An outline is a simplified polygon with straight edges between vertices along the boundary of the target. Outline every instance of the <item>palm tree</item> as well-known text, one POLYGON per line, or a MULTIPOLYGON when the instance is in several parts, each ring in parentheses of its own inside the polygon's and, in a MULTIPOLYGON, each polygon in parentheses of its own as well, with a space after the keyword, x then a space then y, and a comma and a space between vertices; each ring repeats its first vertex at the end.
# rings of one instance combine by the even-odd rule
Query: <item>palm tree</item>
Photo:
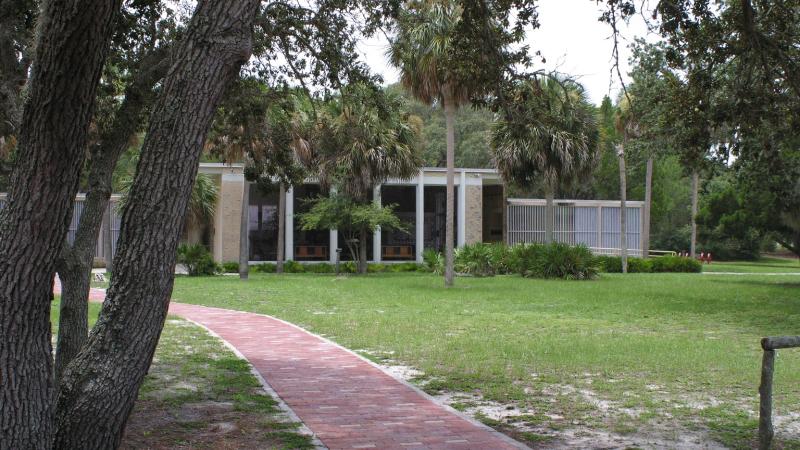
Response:
POLYGON ((446 147, 447 187, 445 265, 445 286, 452 286, 454 276, 453 263, 454 229, 454 186, 455 114, 458 107, 468 102, 472 92, 469 86, 460 81, 455 69, 459 65, 457 53, 454 49, 454 37, 462 15, 462 7, 456 3, 445 0, 414 3, 412 7, 401 14, 397 35, 391 40, 389 54, 392 64, 400 69, 401 74, 400 78, 401 84, 409 90, 414 97, 427 104, 438 102, 443 105, 446 122, 446 147))
MULTIPOLYGON (((259 187, 273 189, 277 178, 277 187, 283 197, 279 201, 279 217, 277 271, 281 273, 284 258, 285 210, 285 186, 303 182, 308 166, 313 165, 310 141, 314 126, 312 101, 305 93, 298 90, 272 91, 254 80, 241 80, 234 94, 220 110, 206 145, 207 150, 218 155, 225 161, 245 161, 245 179, 256 182, 259 187)), ((242 209, 240 229, 239 266, 240 279, 247 279, 249 272, 249 247, 248 224, 250 183, 246 181, 242 195, 242 209)))
MULTIPOLYGON (((339 194, 346 196, 361 204, 371 202, 374 188, 390 178, 409 179, 417 174, 423 162, 419 145, 419 122, 407 112, 404 102, 400 96, 383 92, 372 86, 361 84, 354 84, 344 88, 340 96, 327 103, 318 123, 317 139, 314 149, 317 153, 318 177, 322 186, 327 187, 335 186, 339 194)), ((368 228, 359 229, 359 273, 366 273, 368 228)))
POLYGON ((597 155, 598 132, 593 110, 582 87, 576 83, 553 77, 547 77, 541 80, 533 80, 519 83, 509 94, 510 107, 503 117, 495 123, 491 136, 491 144, 495 165, 507 183, 530 188, 538 184, 544 188, 546 199, 545 242, 553 242, 554 214, 554 193, 560 187, 569 184, 592 168, 597 155))

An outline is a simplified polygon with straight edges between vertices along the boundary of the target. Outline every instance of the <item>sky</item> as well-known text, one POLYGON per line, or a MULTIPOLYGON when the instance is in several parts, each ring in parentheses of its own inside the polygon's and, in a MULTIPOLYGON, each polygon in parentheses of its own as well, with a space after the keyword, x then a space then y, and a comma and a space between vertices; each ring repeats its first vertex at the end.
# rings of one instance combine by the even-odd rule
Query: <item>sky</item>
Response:
MULTIPOLYGON (((614 98, 621 88, 616 73, 611 74, 613 44, 610 25, 597 21, 601 11, 594 0, 539 0, 539 8, 540 28, 530 32, 527 41, 532 53, 539 49, 546 60, 546 65, 541 65, 540 59, 534 59, 537 63, 536 69, 555 70, 572 76, 584 85, 590 98, 598 106, 606 94, 614 98)), ((395 83, 398 79, 398 72, 389 65, 385 55, 388 42, 381 37, 362 42, 359 47, 363 57, 372 70, 382 75, 386 83, 395 83)), ((622 73, 626 76, 629 69, 628 60, 630 53, 627 47, 636 36, 647 36, 647 27, 641 16, 634 16, 628 24, 620 27, 623 40, 620 44, 620 60, 622 73)))

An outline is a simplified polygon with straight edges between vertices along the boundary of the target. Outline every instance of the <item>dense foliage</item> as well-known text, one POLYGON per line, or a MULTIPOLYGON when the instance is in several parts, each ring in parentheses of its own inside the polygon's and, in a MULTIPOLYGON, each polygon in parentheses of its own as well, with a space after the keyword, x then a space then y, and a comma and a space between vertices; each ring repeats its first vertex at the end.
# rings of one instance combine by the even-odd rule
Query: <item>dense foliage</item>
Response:
POLYGON ((177 256, 177 262, 185 266, 187 271, 190 276, 200 276, 215 275, 221 271, 220 266, 214 261, 213 257, 207 248, 200 244, 183 244, 178 247, 177 256))

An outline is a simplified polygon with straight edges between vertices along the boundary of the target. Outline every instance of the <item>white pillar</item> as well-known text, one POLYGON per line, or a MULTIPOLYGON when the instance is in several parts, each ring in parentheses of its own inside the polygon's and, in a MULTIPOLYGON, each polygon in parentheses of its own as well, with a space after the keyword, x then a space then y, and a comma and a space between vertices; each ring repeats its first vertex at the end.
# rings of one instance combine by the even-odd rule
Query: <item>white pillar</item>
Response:
POLYGON ((460 176, 458 194, 457 227, 457 246, 461 247, 465 245, 466 223, 466 219, 465 214, 466 210, 465 206, 466 200, 466 171, 462 170, 460 176))
POLYGON ((416 237, 416 260, 419 264, 423 262, 424 240, 424 170, 420 170, 417 181, 416 190, 416 237))
MULTIPOLYGON (((379 226, 375 231, 373 237, 373 259, 372 259, 375 263, 379 263, 381 260, 381 231, 379 226)), ((373 193, 373 200, 376 205, 381 206, 381 186, 379 185, 374 188, 373 193)))
POLYGON ((293 186, 286 190, 285 219, 285 237, 284 235, 285 252, 284 261, 294 260, 294 191, 293 186))

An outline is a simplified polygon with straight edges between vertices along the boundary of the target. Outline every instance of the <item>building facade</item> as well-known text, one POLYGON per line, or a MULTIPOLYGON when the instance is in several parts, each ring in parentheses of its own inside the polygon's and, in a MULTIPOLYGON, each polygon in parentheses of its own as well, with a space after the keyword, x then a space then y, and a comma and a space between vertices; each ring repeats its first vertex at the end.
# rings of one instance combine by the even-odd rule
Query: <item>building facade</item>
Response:
MULTIPOLYGON (((244 180, 243 166, 214 163, 201 163, 199 171, 213 178, 219 189, 214 219, 199 230, 197 225, 188 226, 184 234, 184 240, 207 245, 218 262, 238 261, 243 207, 247 209, 247 234, 250 264, 277 260, 278 224, 278 192, 264 192, 244 180), (243 189, 249 189, 249 204, 243 205, 243 189)), ((543 242, 545 234, 545 201, 536 199, 506 199, 501 178, 494 169, 455 169, 455 246, 482 242, 505 242, 512 244, 527 242, 543 242)), ((384 205, 395 205, 395 212, 405 225, 405 230, 377 230, 368 241, 368 254, 372 262, 422 261, 423 251, 427 249, 443 250, 445 245, 446 211, 446 170, 442 168, 423 168, 415 178, 407 180, 392 179, 374 189, 373 200, 384 205)), ((620 253, 620 208, 619 201, 555 200, 554 240, 571 244, 585 244, 596 253, 606 254, 620 253)), ((305 184, 287 189, 285 203, 285 259, 303 262, 332 262, 353 259, 345 236, 337 230, 302 230, 296 216, 309 208, 309 200, 322 194, 318 184, 309 179, 305 184)), ((627 202, 627 246, 631 255, 642 255, 642 202, 627 202)), ((115 194, 112 198, 111 240, 114 249, 119 234, 120 220, 115 194)), ((82 211, 83 195, 78 195, 67 239, 73 239, 82 211)), ((103 240, 107 234, 101 231, 97 251, 98 258, 105 258, 103 240)), ((0 208, 6 198, 0 193, 0 208)))

